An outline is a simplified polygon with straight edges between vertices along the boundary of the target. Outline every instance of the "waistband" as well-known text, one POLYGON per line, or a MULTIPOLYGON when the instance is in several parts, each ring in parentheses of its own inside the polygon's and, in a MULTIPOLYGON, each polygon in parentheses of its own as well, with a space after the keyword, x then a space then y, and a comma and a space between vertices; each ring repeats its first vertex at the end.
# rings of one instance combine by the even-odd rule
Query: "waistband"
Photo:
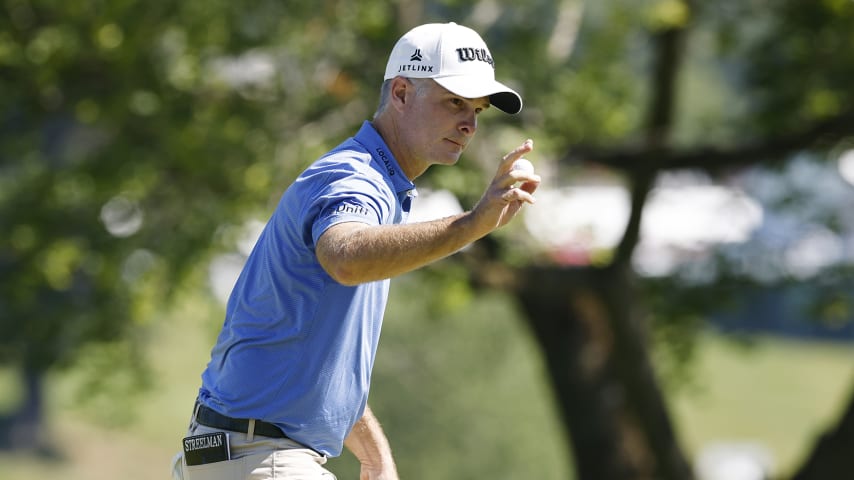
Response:
MULTIPOLYGON (((249 419, 239 419, 226 416, 204 405, 197 405, 195 416, 196 421, 200 424, 208 427, 243 433, 249 433, 249 419)), ((255 420, 254 430, 254 434, 274 438, 288 438, 280 428, 273 424, 259 420, 255 420)))

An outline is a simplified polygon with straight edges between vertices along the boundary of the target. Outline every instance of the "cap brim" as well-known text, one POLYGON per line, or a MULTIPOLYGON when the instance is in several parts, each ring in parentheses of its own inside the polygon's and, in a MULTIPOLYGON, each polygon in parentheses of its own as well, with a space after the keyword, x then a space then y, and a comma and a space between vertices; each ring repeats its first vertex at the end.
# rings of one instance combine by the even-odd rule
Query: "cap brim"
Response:
POLYGON ((449 91, 464 98, 472 98, 489 97, 491 105, 509 114, 515 114, 520 112, 523 104, 521 96, 516 92, 505 85, 499 82, 492 80, 474 79, 470 76, 462 75, 457 76, 452 76, 433 78, 437 83, 449 91))

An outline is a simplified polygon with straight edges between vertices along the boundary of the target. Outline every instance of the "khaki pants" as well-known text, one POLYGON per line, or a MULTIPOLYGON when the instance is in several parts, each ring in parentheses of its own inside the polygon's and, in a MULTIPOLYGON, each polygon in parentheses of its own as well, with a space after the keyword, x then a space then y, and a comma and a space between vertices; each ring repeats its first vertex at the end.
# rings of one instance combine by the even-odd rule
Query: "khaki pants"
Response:
MULTIPOLYGON (((255 435, 251 437, 245 433, 228 432, 231 451, 231 460, 195 466, 187 466, 183 460, 183 453, 177 454, 173 460, 172 477, 176 480, 266 480, 270 479, 317 480, 335 480, 336 476, 321 466, 326 463, 326 457, 288 438, 274 438, 255 435)), ((197 423, 194 418, 189 428, 188 436, 220 431, 197 423)))

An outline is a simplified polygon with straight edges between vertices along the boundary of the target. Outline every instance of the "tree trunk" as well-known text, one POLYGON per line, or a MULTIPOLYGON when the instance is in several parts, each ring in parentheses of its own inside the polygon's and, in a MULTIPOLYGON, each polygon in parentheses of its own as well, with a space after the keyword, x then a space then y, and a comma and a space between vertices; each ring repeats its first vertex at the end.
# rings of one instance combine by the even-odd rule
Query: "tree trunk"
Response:
POLYGON ((852 391, 847 407, 839 421, 831 430, 821 435, 818 439, 813 450, 798 472, 793 476, 793 480, 846 480, 851 478, 854 471, 854 391, 852 391))
POLYGON ((657 384, 647 352, 644 334, 635 315, 630 287, 620 269, 565 269, 553 267, 527 270, 528 281, 519 286, 518 295, 530 325, 543 350, 562 416, 569 435, 578 478, 604 480, 691 480, 693 475, 675 436, 665 403, 657 384))
POLYGON ((0 422, 0 448, 11 450, 18 450, 47 452, 49 448, 44 433, 45 426, 44 422, 43 373, 30 369, 25 369, 22 375, 22 381, 24 389, 24 399, 20 407, 9 416, 0 422))
POLYGON ((595 307, 595 301, 590 298, 592 294, 584 289, 584 271, 559 270, 555 268, 536 272, 531 275, 536 281, 528 282, 518 294, 531 327, 542 348, 565 427, 569 436, 578 479, 619 480, 637 477, 634 463, 623 446, 620 417, 625 405, 623 392, 614 375, 610 354, 612 342, 601 316, 583 310, 595 307))
POLYGON ((634 290, 631 280, 632 273, 626 266, 619 264, 601 273, 598 288, 602 293, 615 340, 614 357, 620 379, 624 386, 632 409, 644 435, 648 451, 652 456, 654 478, 668 480, 693 480, 693 473, 679 443, 649 355, 646 329, 639 311, 639 305, 633 294, 634 290))

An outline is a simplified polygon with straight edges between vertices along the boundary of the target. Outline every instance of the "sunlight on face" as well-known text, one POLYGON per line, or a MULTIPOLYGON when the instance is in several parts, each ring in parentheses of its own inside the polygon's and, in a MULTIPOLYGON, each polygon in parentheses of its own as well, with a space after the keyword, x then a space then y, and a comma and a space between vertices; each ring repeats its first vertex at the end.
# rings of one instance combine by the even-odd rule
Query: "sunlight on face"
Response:
POLYGON ((490 106, 487 97, 472 99, 464 98, 449 91, 431 79, 409 80, 415 86, 416 91, 406 117, 410 134, 409 141, 414 156, 427 164, 438 164, 451 165, 456 163, 477 130, 477 116, 490 106))

